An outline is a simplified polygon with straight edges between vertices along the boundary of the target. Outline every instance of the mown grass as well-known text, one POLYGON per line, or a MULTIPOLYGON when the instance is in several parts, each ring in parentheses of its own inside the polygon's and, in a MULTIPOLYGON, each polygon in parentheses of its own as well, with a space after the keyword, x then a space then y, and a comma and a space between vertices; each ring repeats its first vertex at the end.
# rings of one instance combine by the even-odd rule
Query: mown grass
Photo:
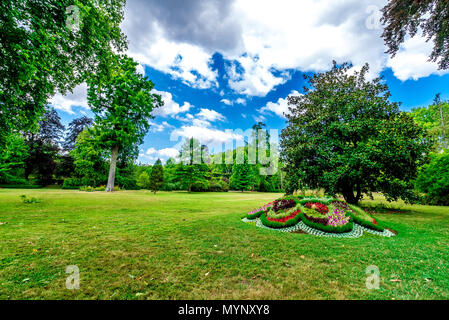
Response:
MULTIPOLYGON (((0 191, 0 235, 0 299, 449 299, 449 207, 411 206, 395 202, 391 208, 401 207, 402 212, 386 210, 375 216, 398 232, 398 236, 391 239, 368 235, 358 239, 338 239, 320 238, 304 234, 285 234, 259 228, 239 221, 243 214, 278 197, 280 194, 245 193, 189 194, 181 192, 152 194, 144 191, 120 192, 112 194, 57 190, 4 190, 0 191), (65 286, 66 277, 65 268, 69 265, 77 265, 81 272, 80 290, 68 290, 65 286), (366 278, 365 269, 374 264, 380 269, 380 290, 368 290, 365 284, 366 278), (19 198, 21 194, 42 199, 40 203, 26 204, 19 198)), ((364 202, 371 205, 380 203, 380 199, 364 202)))

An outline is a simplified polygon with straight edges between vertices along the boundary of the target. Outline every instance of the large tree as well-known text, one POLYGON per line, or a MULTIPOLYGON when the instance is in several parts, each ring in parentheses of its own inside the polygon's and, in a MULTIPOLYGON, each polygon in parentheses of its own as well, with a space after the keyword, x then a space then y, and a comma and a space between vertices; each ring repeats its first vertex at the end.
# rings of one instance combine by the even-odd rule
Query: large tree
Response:
POLYGON ((398 104, 389 101, 390 93, 387 86, 378 78, 370 81, 366 79, 369 69, 368 64, 352 75, 348 72, 351 66, 347 64, 339 66, 334 62, 333 68, 327 72, 307 77, 310 84, 303 95, 289 97, 291 115, 288 116, 288 126, 282 131, 281 156, 287 171, 287 188, 289 193, 302 187, 323 188, 331 195, 342 194, 348 203, 357 203, 364 193, 381 192, 390 200, 401 198, 410 201, 413 197, 413 185, 412 180, 416 178, 417 170, 425 161, 431 148, 431 142, 424 129, 418 126, 408 114, 399 111, 398 104))
POLYGON ((48 100, 57 92, 64 94, 83 82, 86 78, 109 65, 107 59, 113 50, 120 52, 127 48, 126 38, 119 28, 123 18, 125 0, 1 0, 0 5, 0 144, 4 133, 14 130, 27 130, 35 126, 39 118, 43 113, 48 100))
POLYGON ((430 60, 438 62, 440 69, 449 69, 449 4, 447 0, 390 0, 388 4, 383 9, 383 16, 382 21, 385 26, 383 34, 383 38, 388 48, 388 52, 394 56, 398 51, 401 45, 405 40, 407 35, 414 37, 420 30, 428 41, 432 40, 434 44, 433 50, 430 56, 430 60))
POLYGON ((132 59, 124 55, 115 57, 115 67, 88 80, 88 102, 95 115, 95 124, 93 131, 105 148, 109 149, 111 155, 108 182, 106 189, 109 192, 114 190, 117 160, 120 152, 125 149, 135 149, 135 146, 141 143, 150 126, 149 120, 153 118, 152 111, 163 104, 160 96, 151 92, 155 85, 141 74, 137 72, 136 66, 139 65, 132 59))

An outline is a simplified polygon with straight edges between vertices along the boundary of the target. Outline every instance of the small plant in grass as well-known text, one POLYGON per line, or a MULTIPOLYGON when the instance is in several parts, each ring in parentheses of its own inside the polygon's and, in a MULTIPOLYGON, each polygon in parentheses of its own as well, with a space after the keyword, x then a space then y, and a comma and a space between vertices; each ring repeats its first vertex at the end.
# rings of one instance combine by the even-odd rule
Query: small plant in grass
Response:
POLYGON ((27 204, 31 204, 40 203, 41 201, 41 200, 34 197, 29 198, 25 195, 21 195, 20 198, 22 199, 23 203, 27 204))

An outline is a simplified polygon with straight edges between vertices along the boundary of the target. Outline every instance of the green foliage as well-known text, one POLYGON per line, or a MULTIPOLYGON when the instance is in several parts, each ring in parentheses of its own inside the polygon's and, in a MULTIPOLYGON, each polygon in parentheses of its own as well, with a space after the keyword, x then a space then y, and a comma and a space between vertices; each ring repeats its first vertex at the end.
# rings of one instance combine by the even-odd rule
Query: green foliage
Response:
POLYGON ((150 189, 150 182, 148 173, 145 171, 139 175, 139 176, 137 180, 137 185, 140 187, 144 189, 150 189))
MULTIPOLYGON (((77 187, 84 185, 91 185, 95 186, 100 184, 104 184, 107 179, 107 164, 105 160, 105 152, 96 138, 90 130, 85 130, 79 134, 75 148, 70 153, 74 160, 75 170, 75 177, 83 180, 81 184, 76 186, 77 187)), ((65 181, 63 185, 66 185, 65 181)))
POLYGON ((435 142, 435 146, 437 150, 441 150, 449 147, 449 102, 441 102, 438 95, 437 95, 433 104, 427 107, 413 108, 410 114, 417 124, 428 131, 435 142))
POLYGON ((60 149, 59 144, 61 141, 63 135, 64 127, 58 114, 55 109, 47 109, 38 124, 40 130, 36 133, 31 131, 25 134, 26 143, 29 149, 27 157, 25 161, 25 178, 28 179, 30 175, 35 175, 40 184, 47 185, 54 183, 54 175, 57 165, 56 161, 58 157, 60 149))
POLYGON ((210 176, 210 169, 207 163, 205 162, 208 156, 205 150, 204 146, 202 146, 198 140, 192 138, 185 141, 181 148, 181 155, 180 162, 176 168, 175 175, 180 184, 190 192, 195 188, 197 190, 209 190, 209 184, 208 180, 210 176))
POLYGON ((162 187, 164 183, 164 170, 160 159, 158 159, 155 163, 151 169, 151 171, 149 177, 149 188, 155 193, 162 188, 162 187))
POLYGON ((243 191, 241 192, 251 190, 254 184, 254 173, 251 167, 248 163, 248 160, 245 154, 244 163, 240 164, 234 164, 232 171, 232 175, 230 179, 230 188, 234 190, 243 191))
POLYGON ((23 203, 28 204, 33 204, 40 203, 42 200, 39 199, 34 197, 29 198, 25 195, 21 195, 20 198, 22 199, 23 203))
POLYGON ((426 194, 426 201, 432 204, 443 205, 449 205, 449 150, 446 149, 442 154, 433 154, 430 163, 423 166, 416 181, 416 186, 418 190, 426 194))
MULTIPOLYGON (((0 142, 0 183, 4 184, 8 184, 10 183, 15 184, 19 178, 18 178, 23 172, 25 164, 25 160, 28 154, 28 147, 25 143, 24 139, 20 135, 16 134, 9 134, 3 143, 0 142)), ((23 180, 23 184, 27 181, 23 180)))
POLYGON ((400 112, 397 104, 389 101, 390 95, 388 88, 379 78, 371 81, 366 80, 369 69, 368 64, 351 76, 348 72, 351 66, 347 64, 338 67, 334 61, 334 67, 330 71, 308 77, 311 87, 303 96, 289 97, 292 114, 288 116, 288 127, 282 131, 281 156, 286 169, 287 192, 291 193, 305 186, 312 189, 323 188, 327 194, 333 195, 342 194, 348 203, 357 203, 364 193, 381 192, 390 200, 402 198, 407 201, 414 200, 413 185, 412 181, 416 178, 418 168, 424 163, 431 148, 431 143, 424 129, 419 127, 408 114, 400 112))
POLYGON ((48 101, 57 91, 63 94, 85 81, 89 76, 96 73, 107 64, 103 60, 113 51, 124 51, 127 47, 126 38, 119 28, 123 19, 125 0, 109 0, 105 1, 89 0, 42 0, 38 1, 26 0, 2 0, 0 4, 0 78, 0 136, 13 130, 28 130, 36 125, 37 120, 41 116, 48 101), (72 15, 65 12, 70 5, 79 8, 81 25, 79 29, 67 27, 66 22, 72 15))

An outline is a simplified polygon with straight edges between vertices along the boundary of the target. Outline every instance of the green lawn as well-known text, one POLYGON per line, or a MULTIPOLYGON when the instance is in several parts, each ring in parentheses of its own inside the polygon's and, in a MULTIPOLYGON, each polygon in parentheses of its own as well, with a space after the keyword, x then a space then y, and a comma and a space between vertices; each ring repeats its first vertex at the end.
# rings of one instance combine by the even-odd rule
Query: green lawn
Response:
POLYGON ((412 206, 396 203, 404 212, 393 211, 376 214, 376 218, 385 222, 400 234, 390 239, 366 234, 359 239, 342 239, 320 238, 303 234, 285 234, 259 228, 239 221, 243 214, 278 197, 280 194, 246 193, 192 194, 182 193, 153 193, 142 191, 119 192, 113 194, 55 190, 11 190, 1 189, 0 194, 0 237, 0 299, 445 299, 449 299, 449 207, 412 206), (81 272, 80 290, 68 290, 65 286, 66 277, 65 268, 69 265, 77 265, 81 272), (374 264, 380 269, 381 281, 379 290, 368 290, 365 285, 366 278, 365 269, 374 264), (19 198, 21 194, 41 199, 42 203, 26 204, 19 198))

